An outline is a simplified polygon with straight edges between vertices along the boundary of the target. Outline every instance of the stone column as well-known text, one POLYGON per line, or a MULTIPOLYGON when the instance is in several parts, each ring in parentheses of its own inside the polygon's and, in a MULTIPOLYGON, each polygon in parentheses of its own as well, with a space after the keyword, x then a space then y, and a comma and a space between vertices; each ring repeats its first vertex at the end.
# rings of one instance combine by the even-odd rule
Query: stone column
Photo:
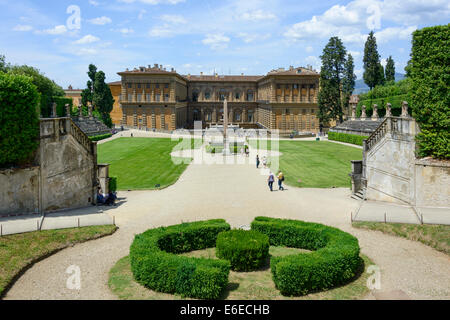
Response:
POLYGON ((310 84, 305 85, 307 86, 307 101, 310 102, 311 102, 310 89, 310 84))
MULTIPOLYGON (((248 122, 248 115, 247 117, 248 112, 247 107, 243 107, 241 117, 241 122, 248 122)), ((255 118, 255 113, 254 116, 255 118)))
POLYGON ((136 90, 133 90, 132 102, 136 102, 137 100, 136 94, 136 90))
POLYGON ((89 120, 93 120, 93 108, 91 103, 89 103, 88 106, 88 112, 89 120))
POLYGON ((408 110, 408 103, 405 101, 403 101, 402 104, 402 111, 401 116, 402 118, 406 118, 409 117, 408 110))
POLYGON ((373 104, 373 112, 372 119, 373 121, 377 121, 379 117, 378 116, 378 106, 377 104, 373 104))
POLYGON ((171 128, 168 129, 172 130, 176 130, 176 108, 174 107, 172 108, 171 119, 171 128))
POLYGON ((211 122, 216 123, 217 123, 217 112, 216 107, 213 107, 212 116, 211 122))
POLYGON ((364 104, 362 107, 362 111, 360 120, 366 120, 366 107, 364 104))
POLYGON ((231 125, 234 121, 234 112, 233 107, 230 106, 229 109, 229 114, 228 121, 231 125))
POLYGON ((150 102, 154 102, 155 100, 155 88, 154 84, 151 84, 151 91, 150 95, 151 94, 150 98, 150 102))
POLYGON ((128 97, 127 96, 127 84, 124 82, 122 82, 121 87, 121 91, 122 101, 127 101, 128 97))
POLYGON ((165 107, 161 107, 163 108, 160 108, 160 112, 161 124, 161 130, 165 130, 165 107))
POLYGON ((57 117, 57 105, 54 101, 52 104, 52 117, 55 118, 57 117))
POLYGON ((386 106, 386 112, 385 116, 386 118, 391 117, 392 117, 392 105, 389 103, 387 103, 386 106))
POLYGON ((282 113, 282 118, 281 129, 282 131, 286 131, 286 109, 283 108, 282 113))
POLYGON ((292 83, 290 86, 290 102, 294 102, 293 89, 294 91, 292 83))
POLYGON ((81 103, 78 107, 79 115, 79 120, 82 120, 83 118, 82 105, 81 103))
POLYGON ((356 105, 352 105, 352 114, 351 119, 352 121, 356 120, 356 105))
POLYGON ((67 117, 71 118, 69 117, 71 117, 71 109, 69 104, 65 104, 66 116, 67 117))

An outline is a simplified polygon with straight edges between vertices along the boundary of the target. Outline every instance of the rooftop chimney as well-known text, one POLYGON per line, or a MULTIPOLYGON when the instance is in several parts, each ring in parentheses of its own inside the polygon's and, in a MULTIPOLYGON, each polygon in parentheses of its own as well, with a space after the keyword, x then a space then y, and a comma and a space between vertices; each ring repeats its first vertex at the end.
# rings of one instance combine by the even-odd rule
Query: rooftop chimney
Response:
POLYGON ((158 69, 156 68, 158 68, 158 64, 154 64, 154 68, 158 69))
POLYGON ((200 75, 203 76, 203 72, 200 72, 200 75))

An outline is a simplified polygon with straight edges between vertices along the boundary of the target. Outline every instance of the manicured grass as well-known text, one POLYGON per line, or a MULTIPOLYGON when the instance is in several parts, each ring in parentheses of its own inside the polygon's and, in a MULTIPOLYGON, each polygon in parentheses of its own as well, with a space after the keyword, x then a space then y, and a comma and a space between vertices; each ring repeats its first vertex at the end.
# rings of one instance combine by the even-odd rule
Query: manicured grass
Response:
POLYGON ((69 246, 114 233, 118 227, 111 225, 106 226, 96 226, 79 228, 55 230, 42 231, 11 235, 0 237, 0 297, 5 293, 4 291, 10 283, 16 277, 28 266, 38 260, 69 246))
POLYGON ((176 182, 187 166, 190 160, 177 158, 184 162, 180 164, 174 164, 170 155, 174 147, 180 143, 167 138, 120 138, 115 140, 98 145, 98 163, 106 163, 110 164, 110 176, 117 177, 117 184, 118 190, 148 190, 164 188, 176 182))
POLYGON ((367 222, 361 222, 353 222, 353 227, 364 229, 380 231, 384 233, 402 237, 411 240, 418 241, 435 249, 450 255, 450 226, 446 225, 415 225, 411 224, 389 223, 367 222))
MULTIPOLYGON (((351 160, 362 160, 362 150, 357 148, 325 141, 289 141, 281 140, 279 143, 279 150, 282 154, 280 161, 280 168, 285 176, 285 184, 291 186, 307 188, 320 188, 347 187, 351 187, 351 181, 348 175, 351 171, 351 160)), ((254 148, 259 144, 254 140, 249 142, 254 148)), ((271 142, 267 140, 267 148, 271 149, 271 142)), ((269 162, 273 161, 269 158, 269 162)))
MULTIPOLYGON (((362 299, 369 291, 366 285, 369 274, 364 272, 351 282, 343 286, 326 291, 307 295, 302 297, 284 297, 275 287, 268 262, 264 267, 256 271, 250 272, 237 272, 231 271, 229 277, 229 283, 221 299, 236 300, 264 300, 287 299, 310 300, 341 300, 362 299)), ((120 299, 127 300, 157 300, 182 299, 181 296, 156 292, 143 287, 134 280, 130 267, 129 257, 127 256, 118 261, 116 265, 110 270, 109 287, 120 299)), ((306 250, 282 247, 270 247, 269 255, 278 256, 293 254, 301 252, 306 252, 306 250)), ((209 249, 190 252, 182 255, 193 257, 201 257, 205 258, 216 259, 214 247, 209 249)), ((369 258, 362 256, 366 268, 372 264, 369 258)))

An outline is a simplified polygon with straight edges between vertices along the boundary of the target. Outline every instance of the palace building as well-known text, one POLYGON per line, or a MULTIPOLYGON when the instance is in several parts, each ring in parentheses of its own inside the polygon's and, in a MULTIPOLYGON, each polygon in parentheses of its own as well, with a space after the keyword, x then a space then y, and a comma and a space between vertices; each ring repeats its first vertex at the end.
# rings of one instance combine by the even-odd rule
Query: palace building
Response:
POLYGON ((223 101, 227 98, 230 122, 243 128, 256 128, 279 129, 281 133, 289 133, 293 131, 317 133, 319 129, 319 122, 316 116, 318 109, 317 99, 320 75, 311 68, 294 68, 273 70, 264 76, 230 75, 180 75, 173 68, 169 71, 157 64, 153 66, 142 67, 117 73, 121 76, 121 81, 109 83, 115 102, 111 116, 114 124, 160 131, 170 131, 181 128, 193 128, 194 121, 202 121, 205 128, 215 124, 220 124, 223 119, 223 101))

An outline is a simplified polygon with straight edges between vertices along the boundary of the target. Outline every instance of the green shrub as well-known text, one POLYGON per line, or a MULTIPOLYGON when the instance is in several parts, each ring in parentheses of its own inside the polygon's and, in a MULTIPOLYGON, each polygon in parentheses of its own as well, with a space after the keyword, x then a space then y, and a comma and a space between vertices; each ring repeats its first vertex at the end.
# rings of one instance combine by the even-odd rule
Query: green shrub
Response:
POLYGON ((6 167, 19 164, 29 159, 37 148, 39 143, 39 117, 38 113, 39 95, 36 86, 32 83, 32 79, 26 76, 0 73, 0 167, 6 167))
POLYGON ((416 138, 419 148, 419 155, 423 157, 428 156, 443 159, 450 159, 450 92, 449 88, 450 78, 450 24, 431 27, 416 30, 413 34, 411 59, 407 68, 408 75, 411 79, 412 83, 412 99, 413 115, 417 121, 421 131, 416 138))
POLYGON ((223 220, 209 220, 153 229, 136 236, 130 248, 130 254, 131 268, 136 281, 153 290, 168 293, 175 293, 188 297, 204 299, 217 299, 227 285, 230 266, 229 261, 184 257, 175 254, 215 247, 217 236, 220 232, 230 230, 230 226, 223 220))
POLYGON ((363 140, 368 139, 368 136, 363 136, 351 134, 341 133, 328 131, 328 140, 338 141, 353 144, 362 146, 363 144, 363 140))
POLYGON ((112 135, 113 134, 110 133, 106 134, 94 136, 89 137, 90 140, 93 141, 99 141, 110 138, 112 135))
POLYGON ((362 260, 359 255, 360 250, 358 240, 353 236, 338 229, 319 224, 292 220, 286 220, 263 217, 257 217, 251 224, 252 229, 265 234, 269 237, 270 245, 277 246, 283 246, 313 250, 311 253, 303 253, 280 257, 271 257, 271 271, 275 285, 283 295, 292 296, 304 295, 309 293, 327 289, 344 284, 351 280, 356 276, 362 265, 362 260))
POLYGON ((267 260, 269 252, 269 238, 265 235, 255 231, 235 230, 219 233, 216 243, 216 255, 218 258, 230 261, 231 269, 237 271, 251 271, 260 268, 267 260))
POLYGON ((116 192, 117 190, 117 177, 110 177, 109 182, 109 190, 112 192, 116 192))

